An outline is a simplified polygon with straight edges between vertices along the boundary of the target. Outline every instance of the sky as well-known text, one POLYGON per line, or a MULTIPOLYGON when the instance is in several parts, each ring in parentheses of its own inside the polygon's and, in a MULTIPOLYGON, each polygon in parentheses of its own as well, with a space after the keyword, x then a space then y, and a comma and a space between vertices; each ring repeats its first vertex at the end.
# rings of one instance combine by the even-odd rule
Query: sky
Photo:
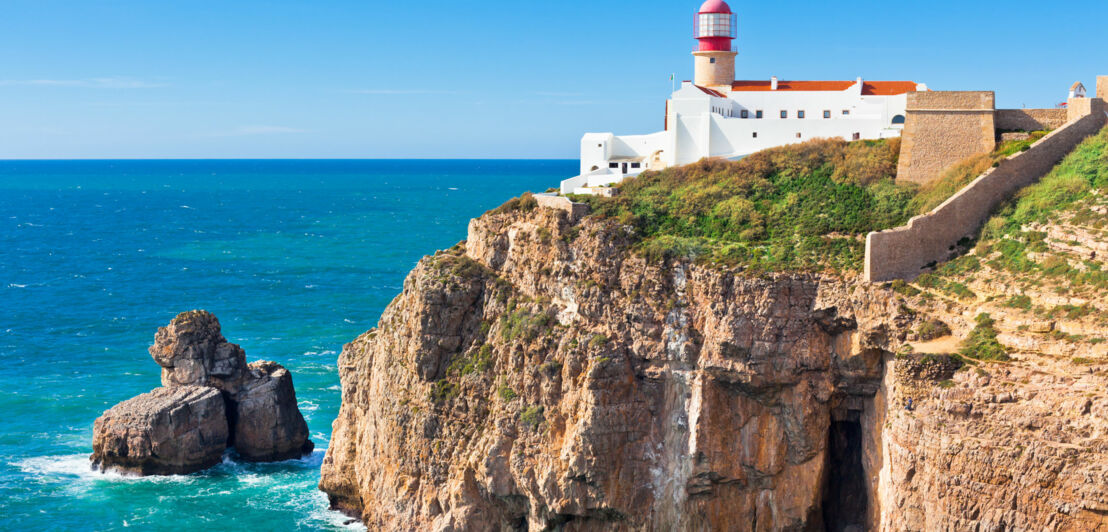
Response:
MULTIPOLYGON (((662 130, 671 72, 679 80, 692 78, 692 22, 700 0, 421 1, 339 0, 0 0, 0 159, 181 158, 576 158, 583 132, 646 133, 662 130)), ((1054 107, 1076 79, 1093 89, 1096 74, 1108 74, 1102 42, 1108 2, 1092 1, 1061 5, 1037 0, 896 2, 760 1, 731 1, 739 21, 737 78, 913 80, 937 90, 996 90, 998 107, 1054 107)))

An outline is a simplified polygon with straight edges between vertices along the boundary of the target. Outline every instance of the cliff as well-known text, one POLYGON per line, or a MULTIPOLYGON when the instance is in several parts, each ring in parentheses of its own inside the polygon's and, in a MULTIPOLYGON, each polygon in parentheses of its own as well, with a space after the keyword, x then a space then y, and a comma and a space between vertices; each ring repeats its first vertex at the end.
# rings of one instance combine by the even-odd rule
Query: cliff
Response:
MULTIPOLYGON (((862 283, 858 273, 769 273, 702 260, 651 257, 632 227, 613 217, 591 216, 572 224, 564 213, 516 201, 471 222, 466 242, 420 261, 375 328, 345 346, 339 360, 343 400, 319 483, 334 506, 360 518, 373 530, 1108 530, 1107 350, 1101 338, 1065 339, 1022 316, 996 313, 1008 301, 998 294, 1026 288, 1031 308, 1064 303, 1052 289, 1065 283, 1028 273, 1058 269, 1042 252, 1021 272, 1004 270, 1016 236, 988 236, 978 246, 977 271, 958 259, 915 285, 862 283), (998 314, 995 325, 975 318, 987 310, 998 314)), ((1074 256, 1098 249, 1102 223, 1081 206, 1087 246, 1074 256)), ((1092 308, 1108 309, 1101 292, 1108 276, 1079 295, 1092 308)), ((1033 228, 1045 234, 1076 223, 1070 217, 1033 228)))

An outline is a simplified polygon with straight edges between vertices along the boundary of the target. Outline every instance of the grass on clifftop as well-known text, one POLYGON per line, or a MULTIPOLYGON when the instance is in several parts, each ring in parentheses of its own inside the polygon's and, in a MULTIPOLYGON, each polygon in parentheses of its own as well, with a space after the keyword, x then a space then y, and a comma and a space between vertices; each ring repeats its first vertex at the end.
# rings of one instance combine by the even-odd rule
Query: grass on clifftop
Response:
POLYGON ((594 213, 633 227, 640 240, 637 248, 650 259, 691 258, 761 270, 830 270, 860 269, 865 247, 861 237, 870 231, 891 228, 907 222, 915 189, 894 184, 900 140, 852 142, 823 139, 758 152, 736 162, 721 160, 703 160, 695 164, 642 174, 619 185, 619 195, 612 198, 574 197, 591 205, 594 213))

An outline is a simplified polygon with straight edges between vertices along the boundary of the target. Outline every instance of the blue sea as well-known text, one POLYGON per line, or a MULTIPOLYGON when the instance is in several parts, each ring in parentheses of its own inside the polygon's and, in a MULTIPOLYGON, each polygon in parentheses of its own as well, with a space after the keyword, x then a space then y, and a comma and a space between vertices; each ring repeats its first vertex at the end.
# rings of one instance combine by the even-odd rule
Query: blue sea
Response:
POLYGON ((349 529, 346 517, 327 509, 326 497, 316 489, 320 465, 341 400, 336 360, 343 344, 375 325, 385 305, 400 292, 404 277, 421 256, 464 240, 468 221, 525 190, 541 191, 576 173, 576 161, 0 161, 0 530, 250 529, 271 531, 349 529), (159 368, 147 353, 157 328, 189 309, 208 309, 220 318, 226 338, 243 346, 249 360, 272 359, 289 368, 317 451, 307 459, 260 465, 225 461, 211 470, 193 475, 140 479, 95 473, 88 468, 93 420, 111 405, 159 386, 159 368))

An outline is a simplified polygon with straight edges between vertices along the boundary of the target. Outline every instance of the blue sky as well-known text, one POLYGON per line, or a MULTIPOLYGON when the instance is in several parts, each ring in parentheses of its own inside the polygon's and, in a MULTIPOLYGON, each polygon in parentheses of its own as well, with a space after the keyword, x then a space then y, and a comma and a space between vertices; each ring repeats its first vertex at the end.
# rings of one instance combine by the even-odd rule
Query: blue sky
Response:
MULTIPOLYGON (((333 0, 177 0, 3 0, 0 32, 0 158, 575 158, 582 132, 646 133, 661 129, 670 73, 691 78, 692 18, 700 0, 513 2, 333 0)), ((1091 89, 1097 74, 1108 74, 1102 46, 1108 3, 1091 1, 1066 6, 1037 1, 978 2, 937 0, 930 2, 732 2, 740 23, 737 77, 744 79, 910 79, 940 90, 996 90, 999 107, 1048 107, 1062 101, 1071 82, 1082 79, 1091 89)))

